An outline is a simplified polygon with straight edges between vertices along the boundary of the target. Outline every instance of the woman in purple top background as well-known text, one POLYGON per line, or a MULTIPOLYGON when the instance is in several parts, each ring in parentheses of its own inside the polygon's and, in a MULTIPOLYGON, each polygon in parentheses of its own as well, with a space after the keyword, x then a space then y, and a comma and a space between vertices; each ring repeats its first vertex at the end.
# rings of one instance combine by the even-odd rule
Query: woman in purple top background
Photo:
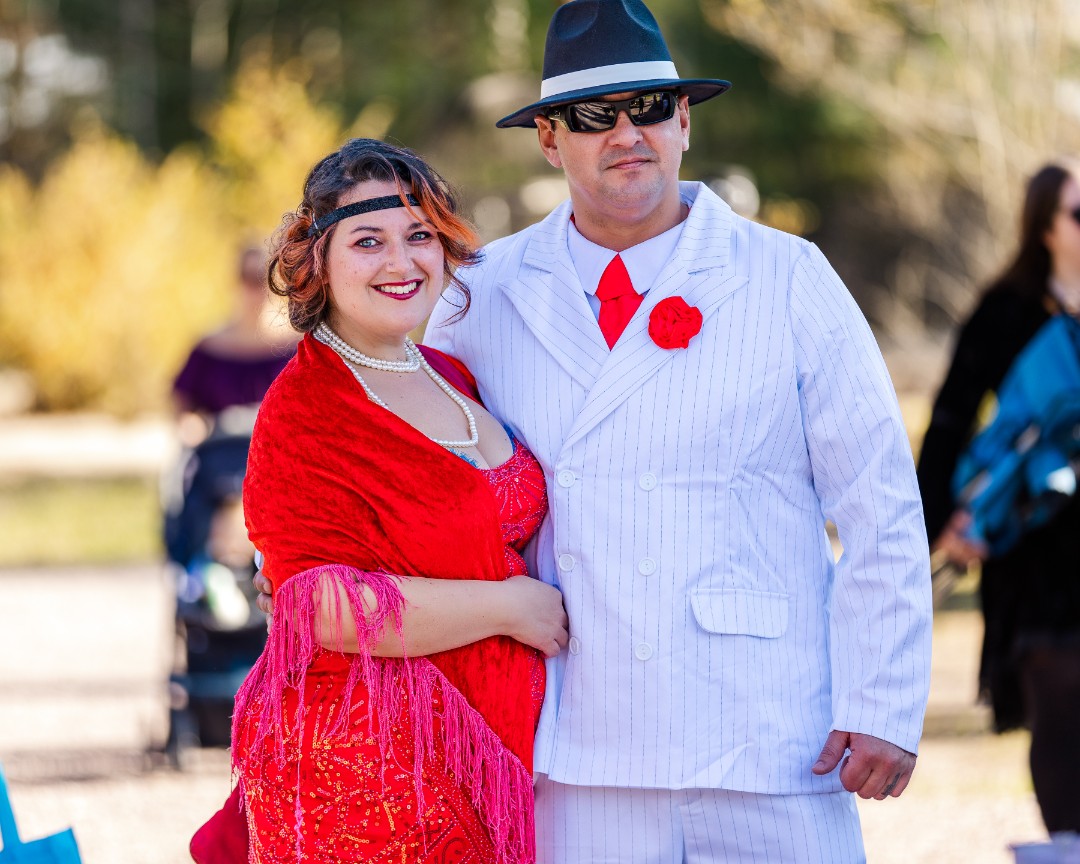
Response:
POLYGON ((181 436, 190 446, 184 415, 196 414, 204 421, 201 436, 193 429, 194 438, 204 437, 209 423, 217 415, 233 406, 255 406, 260 403, 270 384, 295 353, 296 337, 290 327, 274 327, 275 310, 271 304, 266 279, 266 253, 253 247, 243 250, 240 256, 235 310, 232 318, 220 329, 205 336, 195 345, 173 385, 173 399, 181 419, 181 436))

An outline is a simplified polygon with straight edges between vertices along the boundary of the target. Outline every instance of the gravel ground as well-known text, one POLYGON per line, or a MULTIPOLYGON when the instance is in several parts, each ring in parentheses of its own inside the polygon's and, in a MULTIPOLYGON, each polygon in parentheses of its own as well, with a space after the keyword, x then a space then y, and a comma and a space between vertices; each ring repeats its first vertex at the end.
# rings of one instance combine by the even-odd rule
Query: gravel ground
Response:
MULTIPOLYGON (((164 685, 172 651, 168 587, 159 567, 0 570, 0 761, 5 765, 15 810, 24 840, 73 826, 86 864, 184 864, 189 835, 224 799, 229 790, 228 755, 220 750, 200 751, 183 773, 169 768, 154 750, 163 740, 166 714, 164 685)), ((1045 839, 1027 774, 1025 734, 987 735, 985 713, 971 705, 980 624, 976 612, 958 607, 940 614, 936 624, 933 689, 927 727, 914 780, 900 800, 860 802, 869 861, 878 864, 975 862, 1001 864, 1012 860, 1007 843, 1045 839)))

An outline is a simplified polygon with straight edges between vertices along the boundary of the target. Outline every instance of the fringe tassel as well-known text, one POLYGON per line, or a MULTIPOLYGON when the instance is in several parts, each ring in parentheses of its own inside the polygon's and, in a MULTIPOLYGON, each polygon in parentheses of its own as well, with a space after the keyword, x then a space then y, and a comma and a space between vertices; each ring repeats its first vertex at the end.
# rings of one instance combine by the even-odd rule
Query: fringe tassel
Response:
MULTIPOLYGON (((425 658, 374 658, 370 650, 390 624, 401 639, 404 602, 396 577, 386 573, 361 571, 342 565, 326 565, 296 574, 274 592, 274 619, 266 647, 236 695, 232 740, 240 741, 241 724, 254 704, 261 703, 250 759, 262 759, 266 737, 274 739, 274 758, 280 766, 285 762, 284 697, 287 687, 303 693, 307 671, 321 645, 315 636, 321 592, 328 577, 344 589, 360 645, 367 649, 352 655, 339 711, 321 733, 328 738, 347 736, 352 692, 359 683, 367 688, 373 710, 368 713, 369 734, 377 740, 383 757, 388 753, 392 727, 400 717, 406 697, 414 735, 414 771, 419 810, 423 810, 422 765, 434 758, 437 744, 442 745, 448 771, 463 785, 486 827, 501 864, 531 864, 535 860, 534 817, 532 801, 532 777, 471 705, 436 666, 425 658), (436 740, 434 698, 442 693, 441 729, 436 740), (365 603, 365 588, 374 594, 374 608, 365 603)), ((341 620, 346 612, 336 594, 330 643, 342 647, 341 620)), ((300 699, 291 727, 296 735, 304 735, 304 698, 300 699)), ((234 772, 241 773, 234 754, 234 772)))

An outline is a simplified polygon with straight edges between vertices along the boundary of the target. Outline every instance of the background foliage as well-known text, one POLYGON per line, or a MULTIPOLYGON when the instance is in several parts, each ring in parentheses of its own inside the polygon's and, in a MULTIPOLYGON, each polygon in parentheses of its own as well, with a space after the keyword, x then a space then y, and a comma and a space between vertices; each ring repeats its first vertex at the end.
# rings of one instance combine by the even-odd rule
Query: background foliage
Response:
MULTIPOLYGON (((483 235, 489 238, 529 224, 566 193, 558 174, 544 163, 529 131, 494 131, 493 120, 536 98, 546 25, 557 0, 347 0, 0 0, 0 364, 30 371, 40 409, 102 408, 125 415, 161 407, 171 377, 193 340, 227 313, 236 248, 266 238, 297 199, 306 169, 348 135, 385 136, 419 150, 459 187, 483 235)), ((683 175, 754 193, 744 203, 763 221, 810 237, 826 249, 884 341, 917 358, 969 307, 975 289, 1008 255, 1025 175, 1080 140, 1080 0, 828 0, 651 0, 683 75, 727 77, 736 85, 728 95, 693 111, 693 143, 683 175)))

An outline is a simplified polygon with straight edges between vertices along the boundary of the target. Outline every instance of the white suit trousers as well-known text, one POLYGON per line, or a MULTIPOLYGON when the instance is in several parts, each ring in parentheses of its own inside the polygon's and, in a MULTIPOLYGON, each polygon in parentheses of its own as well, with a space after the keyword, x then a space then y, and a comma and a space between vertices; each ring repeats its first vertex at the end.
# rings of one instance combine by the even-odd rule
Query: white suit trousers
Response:
POLYGON ((678 790, 574 786, 557 783, 540 774, 536 787, 537 864, 704 864, 709 861, 736 864, 861 864, 866 861, 854 796, 847 792, 780 796, 707 789, 678 790))

